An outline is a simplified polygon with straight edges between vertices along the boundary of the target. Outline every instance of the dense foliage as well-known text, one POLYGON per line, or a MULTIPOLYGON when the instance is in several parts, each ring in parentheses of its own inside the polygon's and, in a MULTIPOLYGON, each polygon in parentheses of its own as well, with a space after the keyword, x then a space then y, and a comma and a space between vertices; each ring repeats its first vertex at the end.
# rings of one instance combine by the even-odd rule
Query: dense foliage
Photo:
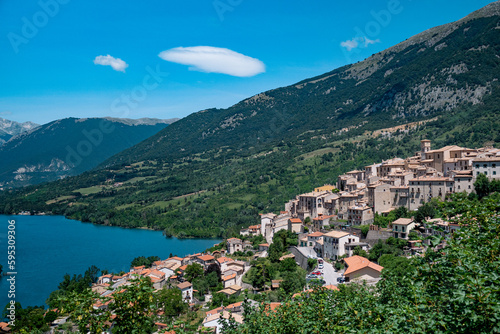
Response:
MULTIPOLYGON (((383 279, 375 286, 371 287, 356 284, 340 285, 340 291, 330 291, 319 289, 309 295, 289 300, 273 312, 266 311, 266 304, 258 307, 245 306, 245 324, 237 326, 233 323, 226 326, 225 333, 496 333, 500 331, 500 243, 500 194, 496 193, 480 201, 458 194, 451 202, 443 203, 443 213, 461 226, 461 230, 448 236, 446 247, 441 249, 430 247, 423 257, 414 257, 409 261, 398 259, 399 265, 391 263, 393 255, 382 255, 379 261, 387 265, 382 274, 383 279)), ((440 241, 433 240, 433 246, 440 241)))

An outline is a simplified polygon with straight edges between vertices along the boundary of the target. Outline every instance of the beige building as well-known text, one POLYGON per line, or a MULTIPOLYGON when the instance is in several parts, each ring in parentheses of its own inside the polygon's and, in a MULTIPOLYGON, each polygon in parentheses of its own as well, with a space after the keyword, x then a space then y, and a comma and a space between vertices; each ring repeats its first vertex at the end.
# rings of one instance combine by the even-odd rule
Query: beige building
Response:
POLYGON ((474 180, 480 174, 486 175, 490 180, 495 179, 500 179, 500 156, 495 156, 491 157, 478 158, 474 159, 472 164, 473 166, 473 172, 474 180))
POLYGON ((298 234, 303 233, 303 224, 301 219, 297 218, 292 218, 288 220, 288 231, 293 233, 297 233, 298 234))
POLYGON ((227 250, 228 254, 232 254, 235 252, 239 251, 243 251, 243 243, 241 239, 237 238, 231 238, 227 240, 227 250))
POLYGON ((451 178, 445 177, 422 177, 410 180, 410 199, 409 210, 413 211, 417 209, 425 203, 436 197, 442 200, 444 200, 447 193, 452 193, 454 188, 454 182, 451 178))
POLYGON ((356 281, 369 281, 378 280, 383 269, 383 267, 379 265, 374 263, 363 257, 359 256, 352 256, 343 260, 348 267, 344 273, 347 282, 356 281))
POLYGON ((450 174, 453 178, 454 182, 454 187, 453 191, 456 193, 464 192, 469 193, 473 192, 474 190, 472 170, 463 170, 461 171, 454 171, 450 174))
POLYGON ((323 254, 325 258, 329 258, 335 260, 339 257, 345 255, 345 245, 350 243, 359 242, 359 237, 346 232, 340 231, 332 231, 323 235, 323 254))
POLYGON ((395 238, 408 239, 409 234, 412 229, 414 229, 416 224, 413 219, 407 218, 400 218, 393 222, 392 221, 392 226, 393 234, 395 238))
POLYGON ((374 220, 374 214, 372 208, 367 205, 359 205, 355 206, 349 207, 347 216, 348 224, 353 225, 365 225, 372 224, 374 220))

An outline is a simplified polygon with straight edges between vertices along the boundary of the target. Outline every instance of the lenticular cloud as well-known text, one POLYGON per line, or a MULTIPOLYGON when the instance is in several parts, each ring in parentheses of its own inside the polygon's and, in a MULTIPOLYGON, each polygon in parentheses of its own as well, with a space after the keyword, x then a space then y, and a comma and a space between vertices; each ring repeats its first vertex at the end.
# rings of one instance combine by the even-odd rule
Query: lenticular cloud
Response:
POLYGON ((221 48, 206 46, 198 46, 194 47, 179 47, 160 52, 159 57, 167 61, 190 66, 190 70, 212 73, 221 73, 239 77, 250 77, 265 72, 265 66, 263 62, 257 59, 249 57, 225 48, 221 48))

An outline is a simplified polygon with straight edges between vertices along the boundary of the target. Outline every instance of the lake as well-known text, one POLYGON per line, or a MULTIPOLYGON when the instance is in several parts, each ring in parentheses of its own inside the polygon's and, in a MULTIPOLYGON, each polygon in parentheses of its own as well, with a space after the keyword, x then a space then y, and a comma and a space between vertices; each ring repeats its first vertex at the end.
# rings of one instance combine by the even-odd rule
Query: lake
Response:
MULTIPOLYGON (((58 284, 62 281, 64 274, 83 274, 88 267, 95 265, 101 269, 106 269, 112 272, 128 271, 132 260, 139 256, 158 256, 162 259, 168 258, 171 253, 182 257, 186 255, 201 252, 222 240, 214 239, 187 239, 165 238, 160 231, 133 229, 95 225, 67 219, 61 216, 6 216, 0 215, 0 263, 3 267, 4 272, 9 271, 7 267, 7 233, 10 220, 15 220, 16 240, 16 301, 21 302, 23 307, 39 305, 45 305, 45 301, 51 292, 57 289, 58 284)), ((9 285, 7 281, 8 275, 0 278, 0 311, 10 301, 8 297, 9 285)))

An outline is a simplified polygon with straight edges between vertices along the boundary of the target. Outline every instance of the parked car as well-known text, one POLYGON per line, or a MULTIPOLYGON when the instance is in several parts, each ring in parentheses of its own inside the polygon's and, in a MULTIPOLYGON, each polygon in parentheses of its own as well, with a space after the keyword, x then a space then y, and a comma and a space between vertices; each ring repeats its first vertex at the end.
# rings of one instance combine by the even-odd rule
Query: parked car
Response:
POLYGON ((344 283, 345 281, 345 277, 341 276, 337 278, 337 282, 340 283, 344 283))
POLYGON ((315 272, 310 273, 313 275, 321 275, 323 274, 319 271, 315 271, 315 272))

